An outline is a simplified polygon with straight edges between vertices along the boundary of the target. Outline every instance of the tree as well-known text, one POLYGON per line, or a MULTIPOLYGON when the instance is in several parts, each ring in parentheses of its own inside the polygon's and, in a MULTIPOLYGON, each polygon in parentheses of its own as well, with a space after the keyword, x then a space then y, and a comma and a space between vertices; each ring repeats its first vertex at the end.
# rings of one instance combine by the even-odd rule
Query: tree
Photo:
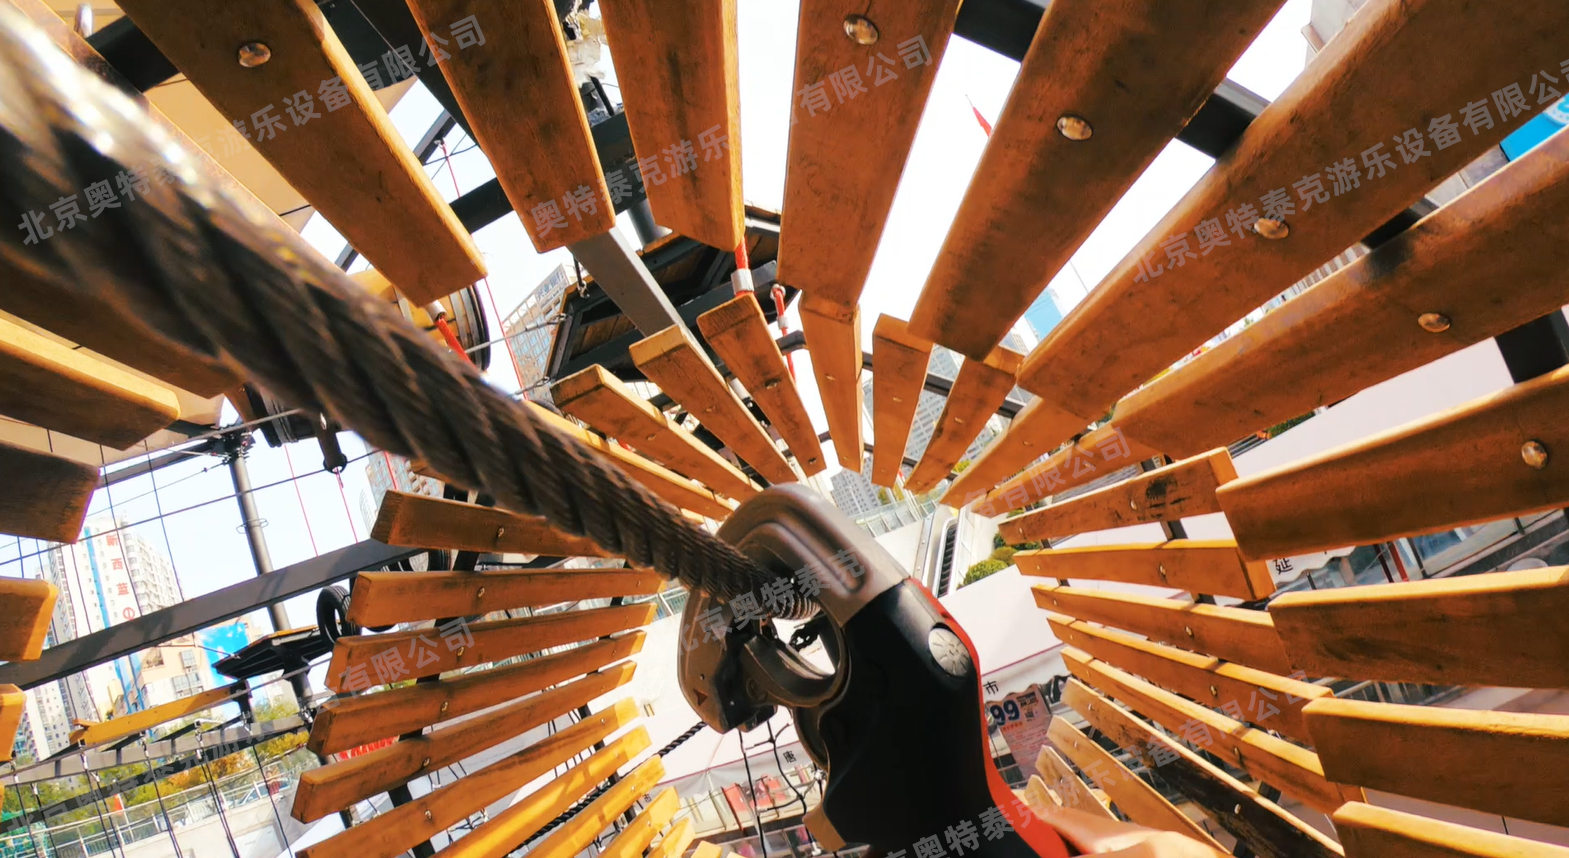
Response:
POLYGON ((1011 546, 1005 546, 996 549, 992 552, 989 559, 1001 562, 1006 566, 1013 564, 1013 557, 1019 549, 1011 546))
POLYGON ((1007 568, 1008 564, 998 560, 989 558, 972 565, 968 570, 960 586, 963 587, 997 572, 1007 568))

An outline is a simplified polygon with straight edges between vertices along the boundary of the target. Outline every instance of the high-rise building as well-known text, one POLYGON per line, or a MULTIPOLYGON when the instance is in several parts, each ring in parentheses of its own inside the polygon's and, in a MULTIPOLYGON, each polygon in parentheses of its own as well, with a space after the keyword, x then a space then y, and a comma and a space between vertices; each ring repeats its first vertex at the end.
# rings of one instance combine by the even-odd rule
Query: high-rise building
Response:
POLYGON ((1058 324, 1062 321, 1063 315, 1058 306, 1051 290, 1047 289, 1040 294, 1024 313, 1024 318, 1029 325, 1037 340, 1042 339, 1058 324))
POLYGON ((567 266, 561 265, 551 272, 519 306, 506 316, 502 325, 507 347, 521 386, 532 399, 550 402, 549 386, 540 384, 545 378, 554 331, 551 321, 560 311, 564 294, 575 283, 575 275, 567 266))
POLYGON ((368 487, 360 496, 360 508, 365 528, 368 532, 373 528, 383 497, 390 490, 438 497, 442 496, 442 484, 439 480, 416 473, 410 461, 404 457, 383 452, 366 460, 365 471, 368 487))
POLYGON ((862 471, 858 473, 848 470, 842 470, 831 477, 831 495, 836 506, 851 518, 858 518, 878 508, 881 504, 877 496, 877 491, 870 481, 871 461, 870 456, 863 456, 862 471))

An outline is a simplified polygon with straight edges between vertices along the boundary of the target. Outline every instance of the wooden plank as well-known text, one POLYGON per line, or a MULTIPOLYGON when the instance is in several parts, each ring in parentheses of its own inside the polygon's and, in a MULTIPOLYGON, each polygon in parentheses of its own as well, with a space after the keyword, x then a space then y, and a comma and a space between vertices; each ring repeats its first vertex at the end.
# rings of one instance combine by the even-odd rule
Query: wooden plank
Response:
POLYGON ((631 345, 629 352, 634 364, 665 392, 680 403, 710 431, 771 483, 795 482, 799 477, 775 446, 771 438, 721 376, 692 336, 681 327, 672 326, 631 345))
POLYGON ((659 224, 722 250, 735 249, 743 239, 736 0, 674 4, 643 0, 611 0, 601 3, 601 13, 637 156, 655 159, 663 168, 658 174, 643 177, 649 201, 659 224))
POLYGON ((608 556, 606 552, 588 538, 571 535, 557 529, 542 517, 517 515, 500 509, 408 492, 386 491, 371 533, 372 538, 390 545, 434 549, 505 553, 519 553, 555 556, 608 556))
POLYGON ((444 48, 452 57, 439 65, 480 146, 539 253, 606 233, 615 225, 614 210, 576 86, 561 27, 551 0, 529 0, 499 5, 478 0, 411 0, 409 6, 422 33, 446 33, 456 22, 471 18, 486 33, 482 43, 444 48), (530 105, 526 111, 516 109, 521 100, 530 105))
POLYGON ((1449 822, 1360 803, 1348 803, 1335 813, 1332 819, 1349 858, 1569 858, 1569 848, 1483 830, 1449 822))
POLYGON ((1050 628, 1057 639, 1106 663, 1207 705, 1302 743, 1313 744, 1301 711, 1313 700, 1332 696, 1330 688, 1189 652, 1060 615, 1048 613, 1050 628))
POLYGON ((879 316, 873 331, 873 442, 871 479, 875 484, 892 487, 898 480, 915 412, 923 392, 932 346, 930 342, 910 335, 904 321, 885 314, 879 316))
MULTIPOLYGON (((1090 431, 985 494, 974 506, 976 513, 987 516, 999 516, 1124 469, 1157 455, 1156 451, 1132 441, 1114 425, 1108 424, 1090 431)), ((1030 408, 1043 401, 1035 399, 1030 408)))
POLYGON ((1184 590, 1194 594, 1233 596, 1248 601, 1260 600, 1274 592, 1275 588, 1267 563, 1243 561, 1233 541, 1176 539, 1164 542, 1021 551, 1012 558, 1022 574, 1063 579, 1107 580, 1184 590))
POLYGON ((1035 764, 1045 783, 1055 794, 1061 805, 1108 819, 1115 819, 1110 811, 1068 765, 1055 749, 1044 745, 1037 756, 1035 764))
POLYGON ((1271 617, 1263 611, 1221 607, 1160 598, 1079 588, 1034 586, 1032 590, 1037 605, 1043 609, 1128 630, 1161 642, 1203 653, 1277 674, 1287 674, 1292 669, 1280 638, 1276 633, 1271 617))
POLYGON ((595 670, 641 651, 646 633, 639 631, 608 638, 558 653, 438 681, 403 686, 378 693, 329 699, 319 709, 307 743, 312 752, 323 755, 343 751, 387 737, 417 731, 424 727, 504 703, 595 670))
POLYGON ((910 476, 909 487, 917 493, 928 491, 947 476, 1014 386, 1014 376, 1023 355, 998 346, 983 358, 969 358, 964 361, 951 388, 942 413, 921 460, 910 476))
POLYGON ((1028 810, 1038 817, 1044 818, 1051 812, 1053 808, 1062 806, 1060 802, 1053 796, 1045 781, 1037 774, 1030 777, 1023 789, 1014 791, 1015 796, 1024 802, 1028 810))
POLYGON ((1292 556, 1331 547, 1369 543, 1560 508, 1569 501, 1569 427, 1561 418, 1569 407, 1569 368, 1563 368, 1428 418, 1230 484, 1217 493, 1243 554, 1251 559, 1292 556), (1540 459, 1529 456, 1529 450, 1540 450, 1540 459))
POLYGON ((1326 858, 1341 855, 1340 847, 1320 832, 1157 729, 1113 701, 1073 678, 1064 685, 1062 700, 1085 717, 1089 724, 1125 749, 1140 756, 1153 774, 1205 809, 1212 819, 1260 855, 1272 858, 1326 858))
MULTIPOLYGON (((0 577, 0 604, 6 606, 0 612, 0 661, 36 660, 41 654, 50 625, 59 590, 52 584, 40 579, 27 579, 12 577, 0 577)), ((10 472, 0 469, 10 479, 10 472)))
POLYGON ((708 841, 702 841, 697 843, 692 852, 692 858, 722 858, 722 851, 719 847, 708 841))
POLYGON ((1569 665, 1561 655, 1569 650, 1569 630, 1562 619, 1569 614, 1569 567, 1491 573, 1487 575, 1285 594, 1270 605, 1269 612, 1292 663, 1315 675, 1423 683, 1554 688, 1569 688, 1569 665))
POLYGON ((72 543, 78 539, 98 478, 97 470, 93 467, 70 459, 0 441, 0 473, 5 475, 9 490, 0 494, 0 533, 55 542, 72 543))
MULTIPOLYGON (((648 759, 530 849, 529 854, 545 858, 571 858, 586 849, 615 820, 630 809, 634 803, 655 787, 665 772, 661 758, 656 755, 648 759)), ((688 816, 664 839, 668 840, 679 831, 690 831, 691 822, 688 816)), ((685 842, 669 858, 680 858, 691 838, 687 836, 685 842)), ((483 854, 485 858, 500 858, 505 852, 483 854)), ((664 842, 655 850, 666 855, 664 842)))
POLYGON ((82 351, 74 349, 0 316, 0 414, 121 450, 172 423, 181 413, 174 391, 82 351))
POLYGON ((70 743, 88 747, 140 734, 158 725, 203 711, 235 699, 246 692, 236 686, 223 686, 104 721, 73 721, 73 728, 69 735, 70 743))
POLYGON ((761 490, 746 475, 685 429, 680 427, 601 366, 596 364, 557 382, 551 387, 552 399, 563 412, 581 420, 607 436, 621 440, 653 459, 722 493, 740 499, 746 499, 761 490))
POLYGON ((1278 0, 1173 4, 1159 0, 1113 3, 1082 2, 1048 6, 912 315, 913 331, 976 359, 997 345, 1134 181, 1193 116, 1282 3, 1278 0), (1083 140, 1058 128, 1065 118, 1085 122, 1091 137, 1083 140))
POLYGON ((1569 288, 1547 255, 1532 251, 1532 245, 1561 246, 1569 237, 1569 137, 1555 136, 1393 239, 1374 254, 1362 257, 1178 369, 1125 397, 1116 407, 1117 422, 1129 434, 1174 456, 1187 456, 1334 403, 1371 386, 1554 311, 1569 303, 1569 288), (1424 313, 1442 313, 1447 328, 1431 333, 1417 321, 1424 313), (1501 281, 1516 284, 1506 291, 1488 288, 1501 281))
POLYGON ((857 472, 861 472, 864 447, 862 421, 864 395, 861 384, 863 353, 861 349, 860 312, 858 307, 843 309, 829 302, 817 301, 809 294, 804 296, 798 306, 804 334, 810 355, 818 393, 838 460, 842 467, 857 472))
POLYGON ((1126 768, 1112 755, 1062 718, 1052 718, 1049 728, 1049 740, 1103 789, 1122 813, 1131 821, 1149 827, 1181 833, 1216 849, 1221 849, 1204 828, 1168 801, 1156 790, 1126 768))
POLYGON ((1058 538, 1082 533, 1219 512, 1220 506, 1216 499, 1216 489, 1237 477, 1227 449, 1219 448, 1205 454, 1171 464, 1106 487, 1009 520, 999 526, 999 532, 1011 543, 1058 538))
MULTIPOLYGON (((315 2, 237 2, 215 17, 201 0, 128 0, 120 8, 223 115, 244 130, 248 140, 361 254, 419 305, 469 286, 486 274, 481 257, 471 237, 438 193, 315 2), (247 67, 236 60, 238 47, 253 42, 267 46, 273 61, 247 67)), ((500 13, 488 13, 480 24, 487 29, 499 24, 500 13)), ((449 32, 462 15, 438 21, 442 33, 449 32)), ((463 63, 475 62, 472 49, 460 54, 463 63)), ((505 41, 493 30, 488 44, 505 41)))
POLYGON ((349 619, 362 626, 379 626, 437 618, 481 615, 508 608, 539 607, 577 600, 653 594, 660 590, 666 579, 649 569, 571 569, 474 572, 362 572, 355 576, 349 608, 349 619))
MULTIPOLYGON (((955 22, 960 0, 928 0, 872 6, 847 0, 807 0, 800 5, 783 212, 788 212, 781 230, 778 258, 780 281, 803 290, 808 297, 845 309, 857 305, 937 70, 955 22), (856 32, 850 25, 858 20, 871 25, 856 32)), ((836 447, 849 441, 835 430, 836 447)), ((814 362, 822 360, 813 348, 814 362)))
POLYGON ((1063 659, 1070 672, 1088 684, 1121 701, 1200 750, 1212 753, 1323 813, 1330 813, 1347 801, 1362 800, 1361 789, 1328 781, 1317 754, 1181 697, 1069 647, 1064 650, 1063 659))
POLYGON ((1020 385, 1087 419, 1106 412, 1121 397, 1384 224, 1433 187, 1493 147, 1539 109, 1525 105, 1506 118, 1492 103, 1491 94, 1510 86, 1528 89, 1535 75, 1562 62, 1562 46, 1548 33, 1559 24, 1569 26, 1569 9, 1551 0, 1535 0, 1520 12, 1542 16, 1491 30, 1486 45, 1415 79, 1408 71, 1423 64, 1434 44, 1469 42, 1476 21, 1466 10, 1443 3, 1378 2, 1352 18, 1294 82, 1250 124, 1245 133, 1169 213, 1045 339, 1021 368, 1020 385), (1271 241, 1254 232, 1255 219, 1272 215, 1283 219, 1285 235, 1271 241), (1408 130, 1422 145, 1425 156, 1401 144, 1408 130), (1486 121, 1467 121, 1467 106, 1488 113, 1486 121), (1289 212, 1273 204, 1277 196, 1291 203, 1289 212), (1323 195, 1307 187, 1316 178, 1322 181, 1323 195))
POLYGON ((1569 793, 1569 715, 1466 710, 1327 699, 1310 704, 1305 712, 1326 774, 1339 781, 1452 805, 1562 826, 1569 822, 1569 805, 1562 798, 1569 793))
POLYGON ((604 858, 642 858, 654 836, 663 830, 680 807, 680 800, 674 788, 668 787, 658 793, 604 849, 600 854, 604 858))
POLYGON ((441 673, 639 627, 654 621, 656 604, 646 603, 540 615, 521 619, 473 622, 465 626, 470 642, 462 643, 462 631, 451 631, 444 637, 429 628, 379 634, 340 637, 333 651, 326 683, 333 691, 362 690, 371 686, 441 673))
POLYGON ((535 415, 553 428, 563 432, 595 450, 623 469, 628 475, 661 499, 681 509, 691 511, 712 519, 723 521, 737 505, 734 501, 717 496, 712 490, 694 481, 679 475, 642 456, 606 440, 600 436, 534 403, 525 403, 535 415))
MULTIPOLYGON (((391 808, 328 839, 299 850, 300 858, 363 858, 370 855, 395 855, 406 851, 569 761, 574 755, 636 720, 638 708, 629 697, 520 751, 402 805, 391 808)), ((646 730, 640 727, 623 737, 623 741, 639 735, 646 748, 646 730)))
POLYGON ((301 822, 313 821, 500 744, 584 706, 630 681, 635 670, 635 663, 624 662, 539 694, 529 696, 479 716, 371 751, 306 771, 301 775, 290 815, 301 822))
POLYGON ((19 727, 27 702, 26 693, 14 685, 0 684, 0 762, 10 761, 19 727))
MULTIPOLYGON (((693 828, 692 817, 688 816, 677 821, 672 827, 650 851, 647 858, 681 858, 695 836, 695 832, 693 828)), ((699 858, 694 854, 693 858, 699 858)))
POLYGON ((827 469, 819 437, 804 406, 792 372, 771 333, 754 293, 744 293, 698 316, 697 323, 707 343, 742 384, 785 442, 805 475, 810 476, 827 469))

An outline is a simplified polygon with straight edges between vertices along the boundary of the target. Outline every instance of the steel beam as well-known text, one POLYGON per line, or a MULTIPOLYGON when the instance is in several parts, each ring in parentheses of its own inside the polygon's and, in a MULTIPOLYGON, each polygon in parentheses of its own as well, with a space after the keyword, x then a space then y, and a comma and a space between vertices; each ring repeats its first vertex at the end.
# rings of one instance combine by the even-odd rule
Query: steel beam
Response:
POLYGON ((603 290, 642 334, 650 336, 671 326, 677 326, 690 333, 684 321, 632 245, 619 230, 613 229, 606 233, 574 243, 568 248, 593 277, 595 284, 603 290))

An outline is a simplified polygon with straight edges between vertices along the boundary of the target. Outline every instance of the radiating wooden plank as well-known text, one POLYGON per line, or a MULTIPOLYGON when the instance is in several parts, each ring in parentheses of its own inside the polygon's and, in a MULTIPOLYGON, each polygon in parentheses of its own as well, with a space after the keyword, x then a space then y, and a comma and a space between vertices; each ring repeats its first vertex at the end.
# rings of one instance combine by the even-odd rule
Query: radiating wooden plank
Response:
POLYGON ((1260 600, 1274 592, 1275 588, 1267 563, 1243 561, 1233 541, 1176 539, 1165 542, 1019 551, 1012 558, 1022 574, 1063 579, 1107 580, 1180 589, 1196 594, 1233 596, 1248 601, 1260 600))
POLYGON ((596 364, 555 383, 551 390, 553 402, 565 413, 582 420, 607 436, 619 439, 656 460, 724 494, 744 500, 761 489, 728 461, 691 433, 677 425, 651 404, 639 397, 621 381, 596 364))
POLYGON ((1051 812, 1053 808, 1061 806, 1061 802, 1053 796, 1044 779, 1037 774, 1031 776, 1022 790, 1014 790, 1014 795, 1023 801, 1027 808, 1037 816, 1043 817, 1051 812))
POLYGON ((1164 798, 1160 793, 1126 768, 1113 756, 1062 718, 1053 718, 1049 727, 1050 742, 1085 772, 1104 790, 1118 808, 1130 821, 1149 827, 1181 833, 1216 849, 1222 848, 1209 835, 1205 829, 1164 798))
POLYGON ((631 569, 574 569, 566 570, 528 570, 477 572, 362 572, 355 576, 349 608, 349 619, 362 626, 378 626, 437 618, 480 615, 499 610, 521 607, 540 607, 576 600, 652 594, 659 591, 666 579, 651 570, 631 569))
POLYGON ((1153 773, 1199 805, 1226 830, 1251 847, 1256 854, 1273 858, 1328 858, 1341 855, 1340 847, 1326 836, 1206 760, 1108 698, 1073 678, 1064 685, 1062 700, 1085 717, 1090 724, 1125 749, 1140 756, 1153 773))
POLYGON ((1281 0, 1216 1, 1176 4, 1155 0, 1110 3, 1080 0, 1048 6, 911 318, 914 332, 978 359, 996 346, 1135 180, 1190 119, 1281 4, 1281 0))
MULTIPOLYGON (((628 811, 634 803, 655 787, 665 772, 661 758, 656 755, 649 758, 530 849, 529 854, 545 858, 570 858, 586 849, 617 818, 628 811)), ((690 830, 690 816, 678 823, 678 829, 690 830)), ((670 858, 679 858, 686 848, 683 843, 680 848, 674 851, 670 858)), ((504 853, 487 854, 484 858, 500 858, 504 853)), ((663 842, 658 850, 662 856, 665 852, 663 842)))
MULTIPOLYGON (((1009 511, 1021 508, 1137 464, 1156 455, 1156 451, 1132 441, 1114 425, 1108 424, 1092 430, 988 492, 974 504, 978 515, 999 516, 1009 511)), ((996 444, 1011 443, 1010 439, 1022 424, 1016 420, 1009 433, 996 444)), ((1026 409, 1037 406, 1043 401, 1036 399, 1026 409)))
MULTIPOLYGON (((653 848, 649 852, 647 858, 681 858, 695 836, 695 832, 693 828, 692 817, 688 816, 678 820, 653 848)), ((711 854, 712 850, 707 850, 704 854, 711 854)), ((699 858, 695 853, 693 858, 699 858)))
MULTIPOLYGON (((365 858, 372 855, 395 855, 407 850, 513 792, 571 759, 574 755, 636 720, 638 709, 629 697, 512 755, 436 789, 405 804, 393 807, 328 839, 297 851, 302 858, 365 858)), ((641 726, 624 738, 641 734, 646 747, 646 731, 641 726)))
POLYGON ((1542 108, 1523 92, 1543 69, 1557 68, 1564 58, 1553 29, 1569 25, 1569 9, 1551 0, 1536 0, 1517 10, 1522 16, 1495 30, 1460 62, 1432 65, 1418 80, 1409 70, 1423 65, 1434 44, 1471 43, 1476 20, 1467 9, 1435 0, 1414 3, 1380 0, 1363 7, 1282 94, 1253 121, 1241 138, 1108 276, 1045 339, 1020 370, 1020 385, 1087 419, 1106 412, 1120 396, 1148 380, 1228 326, 1370 233, 1491 147, 1542 108), (1283 218, 1286 236, 1271 240, 1252 231, 1257 217, 1283 218), (1504 118, 1490 95, 1507 104, 1513 85, 1522 101, 1504 118), (1323 194, 1308 188, 1314 178, 1322 182, 1323 194), (1277 196, 1289 202, 1289 211, 1274 203, 1277 196), (1405 141, 1414 138, 1425 156, 1405 141))
POLYGON ((826 462, 817 433, 805 408, 793 375, 769 329, 754 293, 744 293, 698 316, 698 324, 708 344, 742 384, 785 442, 803 473, 809 477, 826 469, 826 462))
POLYGON ((799 477, 782 456, 767 433, 724 380, 691 335, 681 327, 671 326, 632 345, 629 350, 633 363, 665 392, 682 405, 710 431, 770 482, 781 483, 796 481, 799 477))
POLYGON ((456 22, 471 18, 485 33, 484 43, 445 48, 452 56, 439 66, 503 190, 540 253, 608 232, 615 224, 613 207, 579 95, 555 8, 549 0, 527 0, 499 5, 478 0, 411 0, 410 7, 422 33, 445 34, 456 22), (528 110, 518 110, 519 102, 526 101, 528 110))
POLYGON ((635 149, 640 159, 656 158, 664 181, 645 175, 644 182, 653 212, 661 225, 725 251, 736 248, 743 236, 737 46, 735 0, 672 4, 643 0, 601 0, 601 13, 635 149))
POLYGON ((1562 799, 1569 794, 1569 715, 1466 710, 1327 699, 1309 704, 1305 714, 1326 774, 1339 781, 1456 806, 1557 825, 1569 824, 1569 804, 1562 799))
POLYGON ((1041 774, 1046 785, 1055 792, 1062 805, 1108 819, 1115 818, 1110 811, 1094 794, 1079 776, 1073 772, 1055 749, 1049 746, 1043 746, 1036 759, 1036 769, 1041 774))
POLYGON ((1057 639, 1106 663, 1229 714, 1302 743, 1313 744, 1301 711, 1312 700, 1332 696, 1330 688, 1189 652, 1061 615, 1048 613, 1050 628, 1057 639))
POLYGON ((592 673, 548 691, 522 699, 473 718, 363 754, 350 757, 302 773, 289 815, 302 822, 313 821, 509 740, 586 705, 630 681, 636 664, 623 662, 600 672, 592 673))
POLYGON ((858 307, 843 309, 829 302, 815 300, 807 294, 798 305, 803 330, 809 351, 819 397, 838 460, 842 467, 857 472, 862 470, 863 444, 862 412, 864 395, 861 384, 863 353, 861 349, 860 313, 858 307))
POLYGON ((1176 600, 1078 588, 1034 586, 1032 590, 1037 605, 1043 609, 1132 631, 1155 640, 1279 674, 1289 674, 1292 668, 1270 616, 1266 612, 1185 602, 1176 600))
POLYGON ((0 763, 12 760, 12 751, 27 701, 26 694, 16 685, 0 684, 0 763))
POLYGON ((1569 302, 1569 287, 1549 253, 1535 252, 1534 245, 1562 246, 1569 229, 1569 136, 1553 136, 1525 157, 1515 161, 1368 256, 1359 259, 1175 371, 1124 398, 1116 408, 1117 422, 1130 434, 1174 456, 1190 455, 1342 400, 1366 388, 1556 310, 1569 302), (1418 322, 1425 313, 1441 313, 1445 328, 1431 333, 1418 322), (1507 291, 1489 288, 1500 281, 1515 284, 1507 291))
MULTIPOLYGON (((42 652, 59 592, 53 584, 40 579, 27 579, 0 576, 0 604, 4 604, 4 610, 0 610, 0 661, 36 660, 42 652)), ((6 473, 10 479, 10 472, 0 467, 0 473, 6 473)))
POLYGON ((914 415, 922 394, 932 347, 930 342, 910 335, 905 322, 887 314, 879 316, 873 331, 873 454, 871 479, 875 484, 892 487, 898 480, 914 415))
POLYGON ((390 736, 395 736, 510 701, 595 670, 641 651, 646 633, 637 631, 597 641, 564 652, 432 682, 418 683, 372 694, 333 698, 323 703, 317 714, 307 744, 311 751, 321 755, 336 753, 390 736))
POLYGON ((99 477, 97 470, 91 466, 66 458, 0 441, 0 473, 5 475, 7 490, 0 493, 0 533, 64 543, 76 542, 99 477))
POLYGON ((1351 544, 1364 544, 1569 506, 1569 425, 1561 417, 1569 411, 1569 368, 1563 368, 1433 416, 1315 456, 1236 481, 1216 492, 1244 555, 1251 559, 1289 556, 1351 544))
POLYGON ((722 851, 719 847, 708 841, 702 841, 697 843, 692 852, 692 858, 722 858, 722 851))
POLYGON ((470 642, 466 642, 460 630, 449 627, 445 635, 429 628, 379 634, 340 637, 333 651, 326 683, 336 693, 445 672, 630 629, 651 623, 657 610, 654 602, 547 614, 520 619, 473 622, 465 626, 470 642))
POLYGON ((604 858, 641 858, 655 835, 665 827, 680 807, 680 800, 674 788, 668 787, 655 796, 620 833, 616 835, 600 854, 604 858))
POLYGON ((915 493, 928 491, 947 476, 1014 386, 1014 376, 1023 355, 1006 348, 997 347, 981 359, 967 358, 962 364, 945 403, 944 409, 920 462, 910 475, 909 486, 915 493))
MULTIPOLYGON (((801 289, 806 295, 843 309, 857 305, 939 64, 953 28, 960 0, 927 0, 871 6, 846 0, 808 0, 800 4, 785 190, 778 260, 780 281, 801 289)), ((834 430, 837 447, 849 441, 834 430)), ((813 347, 814 362, 823 360, 813 347)))
POLYGON ((122 450, 179 418, 179 403, 171 389, 131 373, 107 361, 69 347, 0 316, 0 414, 122 450))
POLYGON ((1317 754, 1181 697, 1069 647, 1064 650, 1063 659, 1070 672, 1088 684, 1121 701, 1202 751, 1213 753, 1244 769, 1252 776, 1327 814, 1347 801, 1362 800, 1361 789, 1328 781, 1317 754))
POLYGON ((1569 567, 1512 571, 1445 579, 1287 594, 1274 601, 1268 609, 1291 662, 1314 675, 1424 683, 1524 687, 1569 688, 1569 663, 1561 656, 1569 650, 1569 567))
POLYGON ((590 539, 567 534, 555 528, 542 517, 520 515, 491 507, 400 491, 386 491, 371 533, 372 538, 390 545, 435 549, 485 552, 538 554, 556 556, 608 556, 606 552, 590 539))
POLYGON ((1569 858, 1569 848, 1470 827, 1455 823, 1359 803, 1348 803, 1335 813, 1332 819, 1349 858, 1569 858))
MULTIPOLYGON (((242 129, 249 141, 359 252, 419 305, 468 286, 485 275, 484 266, 473 240, 441 197, 315 3, 304 0, 228 3, 223 14, 215 17, 201 0, 128 0, 120 7, 170 60, 225 117, 242 129), (236 59, 240 46, 255 42, 266 46, 272 59, 249 67, 236 59)), ((487 28, 500 25, 499 13, 487 12, 478 23, 487 28)), ((461 15, 437 22, 444 34, 461 15)), ((459 54, 463 62, 472 64, 477 47, 459 54)), ((488 44, 505 41, 492 29, 488 44)))
POLYGON ((1237 477, 1227 449, 1219 449, 1144 473, 1118 483, 1009 520, 999 526, 999 532, 1011 543, 1047 539, 1156 521, 1168 521, 1221 511, 1215 496, 1217 489, 1237 477))
POLYGON ((234 686, 223 686, 104 721, 74 721, 69 740, 74 744, 92 746, 136 735, 159 725, 206 710, 234 699, 243 692, 234 686))

